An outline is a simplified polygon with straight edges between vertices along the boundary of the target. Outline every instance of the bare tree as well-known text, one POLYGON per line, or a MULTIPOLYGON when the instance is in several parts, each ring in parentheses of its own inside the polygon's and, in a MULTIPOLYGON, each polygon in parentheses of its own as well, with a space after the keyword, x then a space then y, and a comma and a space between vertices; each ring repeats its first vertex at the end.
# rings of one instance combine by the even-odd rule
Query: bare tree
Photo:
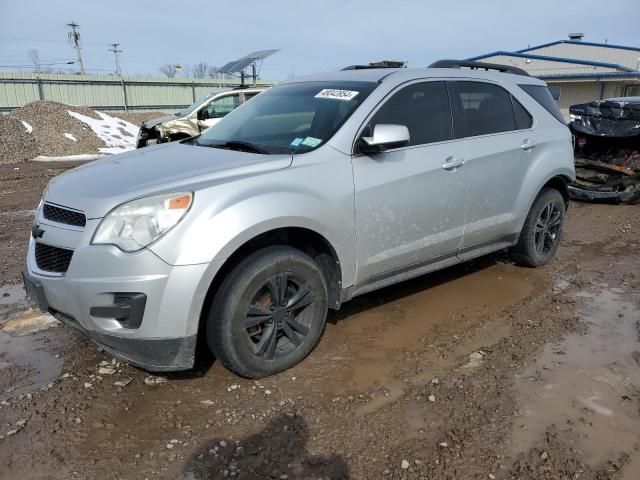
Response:
POLYGON ((36 69, 36 73, 41 73, 41 68, 40 64, 39 53, 37 49, 30 49, 28 52, 30 58, 36 69))
POLYGON ((208 70, 208 76, 213 79, 218 79, 220 75, 219 70, 219 68, 215 66, 211 66, 208 70))
POLYGON ((166 76, 170 78, 174 78, 177 74, 178 70, 177 65, 173 64, 166 64, 162 66, 161 66, 159 70, 166 76))
POLYGON ((204 79, 202 78, 207 78, 209 71, 210 68, 207 63, 203 62, 201 62, 191 67, 191 75, 193 78, 204 79))

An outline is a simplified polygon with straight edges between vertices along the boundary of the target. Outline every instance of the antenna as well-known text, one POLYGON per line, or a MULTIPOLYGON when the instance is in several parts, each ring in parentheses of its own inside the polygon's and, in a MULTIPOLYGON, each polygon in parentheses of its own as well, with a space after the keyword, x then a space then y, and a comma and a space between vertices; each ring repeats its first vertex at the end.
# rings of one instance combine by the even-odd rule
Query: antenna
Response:
POLYGON ((122 50, 118 49, 119 43, 114 43, 110 44, 112 47, 109 51, 114 53, 115 59, 116 74, 117 76, 121 76, 121 71, 119 59, 119 54, 123 52, 122 50))
POLYGON ((73 47, 76 49, 78 60, 80 67, 80 74, 85 75, 84 67, 81 55, 81 46, 80 41, 81 39, 79 31, 78 32, 79 25, 73 21, 66 25, 72 29, 68 33, 68 37, 73 47))

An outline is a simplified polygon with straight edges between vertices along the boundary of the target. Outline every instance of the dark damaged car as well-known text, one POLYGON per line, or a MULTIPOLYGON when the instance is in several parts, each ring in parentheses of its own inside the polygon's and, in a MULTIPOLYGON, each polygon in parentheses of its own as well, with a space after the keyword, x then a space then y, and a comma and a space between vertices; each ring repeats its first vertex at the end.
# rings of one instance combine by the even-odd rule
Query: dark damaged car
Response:
POLYGON ((574 105, 570 107, 571 130, 576 137, 585 137, 587 143, 594 138, 613 140, 628 142, 640 143, 640 96, 635 97, 624 97, 599 100, 584 104, 574 105))
POLYGON ((572 198, 585 201, 615 203, 637 202, 640 198, 640 97, 621 97, 570 106, 570 127, 575 139, 575 159, 577 180, 569 187, 572 198))

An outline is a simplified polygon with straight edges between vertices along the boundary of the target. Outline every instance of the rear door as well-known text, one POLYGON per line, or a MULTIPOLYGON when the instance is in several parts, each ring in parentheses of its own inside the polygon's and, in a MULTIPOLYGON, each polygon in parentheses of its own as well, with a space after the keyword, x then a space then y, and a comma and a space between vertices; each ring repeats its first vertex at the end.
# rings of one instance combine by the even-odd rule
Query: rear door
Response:
POLYGON ((453 122, 447 88, 445 81, 421 81, 398 88, 379 108, 366 123, 362 136, 369 136, 376 124, 398 124, 407 126, 411 136, 410 145, 371 155, 355 155, 352 160, 354 173, 356 226, 358 249, 358 283, 365 284, 384 276, 432 262, 455 257, 460 246, 463 232, 466 203, 467 177, 463 162, 464 142, 453 140, 453 122))
POLYGON ((528 170, 532 151, 536 142, 532 128, 533 121, 531 116, 517 100, 504 88, 494 83, 479 81, 453 81, 449 83, 456 120, 456 137, 465 138, 466 154, 465 167, 469 178, 467 214, 464 237, 460 257, 465 258, 465 252, 486 246, 491 250, 497 242, 507 244, 514 240, 514 233, 519 223, 516 208, 518 193, 528 170))

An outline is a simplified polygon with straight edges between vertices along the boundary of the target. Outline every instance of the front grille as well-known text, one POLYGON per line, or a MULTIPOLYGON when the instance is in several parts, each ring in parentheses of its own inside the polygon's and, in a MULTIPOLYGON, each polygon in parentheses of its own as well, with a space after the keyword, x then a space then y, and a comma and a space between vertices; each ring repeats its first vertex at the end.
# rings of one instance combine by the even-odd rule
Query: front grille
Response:
POLYGON ((86 224, 86 218, 84 214, 80 212, 61 207, 60 207, 45 203, 43 209, 43 216, 47 219, 56 222, 75 226, 84 227, 86 224))
POLYGON ((35 257, 37 266, 40 270, 58 273, 65 273, 69 266, 73 254, 73 250, 56 247, 41 243, 36 243, 35 248, 35 257))

